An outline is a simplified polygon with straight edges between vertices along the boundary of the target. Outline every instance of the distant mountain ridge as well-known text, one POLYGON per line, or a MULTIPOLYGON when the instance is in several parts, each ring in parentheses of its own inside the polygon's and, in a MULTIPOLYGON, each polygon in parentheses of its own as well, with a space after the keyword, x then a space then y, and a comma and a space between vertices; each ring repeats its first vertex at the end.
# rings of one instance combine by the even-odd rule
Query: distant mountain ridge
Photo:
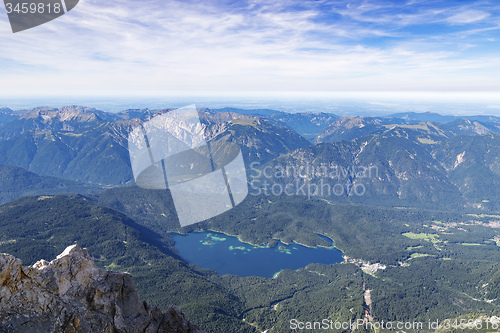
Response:
POLYGON ((279 184, 279 189, 285 189, 289 186, 288 191, 296 195, 301 195, 313 198, 325 198, 334 202, 352 202, 376 205, 403 206, 436 208, 440 207, 455 208, 464 207, 465 201, 456 185, 448 178, 445 168, 432 155, 432 151, 425 145, 408 140, 402 132, 389 131, 382 135, 375 135, 361 138, 348 142, 322 143, 315 146, 297 150, 273 160, 260 169, 268 171, 266 177, 262 171, 253 171, 253 175, 259 176, 252 181, 252 187, 261 188, 268 182, 268 194, 273 184, 279 184), (291 171, 284 175, 279 170, 291 171))
POLYGON ((379 119, 368 119, 360 117, 343 117, 338 119, 328 126, 316 139, 316 143, 327 142, 334 142, 343 140, 348 141, 368 135, 383 132, 386 128, 384 127, 379 119))
MULTIPOLYGON (((156 115, 169 111, 171 109, 128 111, 117 114, 110 114, 91 108, 72 106, 60 108, 38 108, 24 112, 22 116, 5 125, 0 128, 0 157, 0 164, 20 167, 37 174, 52 176, 73 180, 109 185, 134 184, 128 151, 128 134, 138 124, 156 115)), ((247 161, 260 161, 265 162, 284 153, 310 145, 308 141, 282 123, 263 118, 232 113, 219 113, 201 112, 200 118, 205 128, 205 134, 208 140, 224 140, 239 144, 247 161)))
POLYGON ((213 113, 218 112, 223 113, 227 112, 245 115, 257 116, 282 122, 308 140, 312 140, 316 137, 331 123, 338 118, 338 116, 330 113, 318 112, 309 112, 291 113, 267 109, 250 109, 226 108, 222 108, 217 110, 207 110, 213 113))
MULTIPOLYGON (((297 149, 306 147, 311 145, 311 143, 292 130, 285 126, 278 126, 272 121, 262 118, 249 118, 245 119, 234 119, 227 122, 222 125, 222 131, 219 127, 219 133, 210 140, 213 142, 221 141, 228 142, 233 142, 239 145, 242 150, 244 158, 247 163, 256 162, 264 163, 283 154, 297 149)), ((208 127, 209 133, 213 127, 208 127)))
POLYGON ((398 118, 413 122, 435 122, 439 123, 444 124, 454 121, 458 119, 465 118, 474 121, 498 123, 500 122, 500 117, 489 115, 459 115, 461 116, 453 115, 442 115, 438 113, 430 112, 424 112, 420 113, 412 112, 406 112, 404 113, 398 113, 392 114, 387 117, 392 118, 398 118))
POLYGON ((11 127, 7 129, 8 135, 6 135, 6 125, 0 129, 0 135, 8 136, 8 139, 0 141, 0 164, 16 166, 38 174, 59 177, 71 180, 97 183, 102 184, 124 184, 132 181, 127 139, 132 124, 121 124, 117 122, 106 122, 92 118, 90 122, 85 122, 80 126, 70 124, 71 128, 64 128, 68 126, 68 122, 52 121, 46 127, 44 123, 40 123, 38 117, 32 120, 28 119, 20 134, 12 135, 11 127))
MULTIPOLYGON (((464 146, 471 140, 475 142, 477 151, 492 151, 500 126, 495 117, 481 117, 491 122, 436 115, 429 113, 421 114, 409 113, 393 115, 389 117, 341 117, 324 113, 306 113, 290 114, 273 110, 243 110, 231 108, 216 110, 205 108, 198 110, 207 140, 234 142, 240 146, 248 166, 257 161, 262 168, 266 162, 272 165, 330 164, 335 163, 344 167, 365 166, 376 166, 379 172, 378 178, 364 179, 349 177, 345 180, 351 187, 361 183, 368 192, 356 202, 395 204, 435 205, 446 202, 464 207, 493 208, 500 204, 496 199, 496 193, 479 177, 473 175, 474 167, 464 168, 465 164, 456 169, 449 167, 468 149, 464 146), (325 128, 316 140, 316 146, 292 129, 292 125, 304 132, 325 128), (428 121, 429 119, 450 121, 444 124, 428 121), (450 147, 446 152, 440 147, 450 147), (463 184, 465 179, 472 183, 463 184), (465 139, 475 137, 483 139, 465 139)), ((37 108, 20 112, 4 111, 8 114, 17 114, 17 118, 0 128, 0 164, 22 168, 35 174, 110 186, 134 184, 128 152, 128 133, 141 122, 172 109, 151 110, 147 109, 127 110, 113 115, 88 107, 69 106, 61 108, 37 108)), ((494 183, 499 170, 497 164, 489 161, 493 155, 480 155, 465 152, 465 160, 486 170, 483 174, 490 174, 494 183)), ((58 187, 72 186, 50 181, 57 190, 47 193, 59 193, 58 187)), ((341 196, 335 196, 336 200, 352 200, 341 196)), ((287 181, 298 180, 301 184, 306 180, 286 178, 287 181)), ((12 199, 21 193, 4 196, 12 199)), ((285 179, 273 180, 284 183, 285 179)))
POLYGON ((55 177, 38 175, 18 167, 0 165, 0 205, 21 197, 31 195, 70 193, 77 193, 86 194, 95 193, 104 190, 102 186, 93 185, 81 182, 66 180, 55 177))
POLYGON ((437 139, 447 138, 459 135, 467 135, 471 136, 500 133, 500 123, 493 122, 489 123, 485 123, 475 120, 470 120, 467 118, 460 118, 444 124, 426 121, 418 122, 410 122, 406 123, 398 122, 394 118, 362 117, 342 117, 332 123, 316 138, 315 142, 319 143, 324 142, 328 142, 332 143, 343 140, 349 141, 366 136, 381 134, 387 131, 402 129, 406 129, 413 130, 415 135, 418 133, 425 137, 437 139))
POLYGON ((14 112, 14 111, 9 108, 0 108, 0 127, 14 120, 18 117, 14 112))

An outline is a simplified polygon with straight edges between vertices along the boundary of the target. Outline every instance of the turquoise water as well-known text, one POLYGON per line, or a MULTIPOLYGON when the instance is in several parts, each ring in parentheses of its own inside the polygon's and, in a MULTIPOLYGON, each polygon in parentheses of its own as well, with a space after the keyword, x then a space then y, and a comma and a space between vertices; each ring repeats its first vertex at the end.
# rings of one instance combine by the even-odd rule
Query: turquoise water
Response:
MULTIPOLYGON (((342 252, 332 246, 331 248, 310 248, 293 243, 289 245, 281 244, 273 248, 261 247, 255 247, 249 244, 240 242, 237 237, 209 231, 210 232, 197 232, 187 235, 171 234, 175 241, 175 247, 182 258, 201 267, 214 270, 220 274, 232 274, 240 276, 258 276, 270 278, 276 273, 284 269, 295 270, 306 266, 311 263, 334 264, 343 261, 342 252)), ((324 236, 319 236, 328 241, 333 242, 324 236)))

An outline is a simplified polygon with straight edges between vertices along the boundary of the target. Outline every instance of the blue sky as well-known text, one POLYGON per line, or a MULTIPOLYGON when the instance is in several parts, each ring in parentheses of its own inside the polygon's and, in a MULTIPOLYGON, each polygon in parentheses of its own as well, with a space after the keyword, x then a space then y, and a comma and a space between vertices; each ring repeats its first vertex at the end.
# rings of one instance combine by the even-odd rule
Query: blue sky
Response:
POLYGON ((62 17, 44 25, 16 34, 11 33, 4 7, 0 5, 0 96, 27 95, 159 95, 179 92, 196 94, 201 92, 222 94, 242 92, 321 91, 325 92, 362 91, 481 91, 500 92, 500 1, 378 0, 331 1, 285 0, 215 1, 123 0, 80 0, 79 5, 62 17))

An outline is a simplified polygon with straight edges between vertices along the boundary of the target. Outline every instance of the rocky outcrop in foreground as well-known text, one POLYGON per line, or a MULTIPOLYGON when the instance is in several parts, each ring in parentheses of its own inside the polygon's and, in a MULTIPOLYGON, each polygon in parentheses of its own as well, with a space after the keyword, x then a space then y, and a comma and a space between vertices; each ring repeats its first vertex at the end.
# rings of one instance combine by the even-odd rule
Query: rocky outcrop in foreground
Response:
POLYGON ((31 266, 22 267, 22 261, 8 254, 0 254, 0 333, 7 332, 11 333, 18 332, 43 333, 53 332, 76 333, 120 332, 127 333, 137 332, 154 333, 204 333, 200 328, 187 321, 183 313, 176 306, 170 306, 165 313, 141 300, 130 274, 105 270, 96 266, 85 249, 80 248, 75 245, 69 247, 53 261, 49 262, 42 260, 31 266))

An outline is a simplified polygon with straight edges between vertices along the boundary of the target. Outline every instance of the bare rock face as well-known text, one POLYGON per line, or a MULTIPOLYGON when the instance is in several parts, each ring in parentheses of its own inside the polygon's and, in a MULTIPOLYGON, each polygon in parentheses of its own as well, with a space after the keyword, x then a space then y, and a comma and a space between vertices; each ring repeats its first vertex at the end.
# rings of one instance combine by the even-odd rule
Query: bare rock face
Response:
POLYGON ((141 300, 130 274, 105 270, 96 266, 85 249, 80 248, 75 245, 69 247, 53 261, 40 260, 32 266, 23 267, 20 260, 8 254, 0 254, 0 333, 6 332, 13 333, 17 332, 44 333, 53 332, 76 333, 120 332, 127 333, 137 332, 152 333, 161 332, 184 333, 204 333, 201 329, 186 320, 183 313, 176 306, 170 306, 166 313, 162 313, 158 308, 149 306, 146 302, 141 300))

